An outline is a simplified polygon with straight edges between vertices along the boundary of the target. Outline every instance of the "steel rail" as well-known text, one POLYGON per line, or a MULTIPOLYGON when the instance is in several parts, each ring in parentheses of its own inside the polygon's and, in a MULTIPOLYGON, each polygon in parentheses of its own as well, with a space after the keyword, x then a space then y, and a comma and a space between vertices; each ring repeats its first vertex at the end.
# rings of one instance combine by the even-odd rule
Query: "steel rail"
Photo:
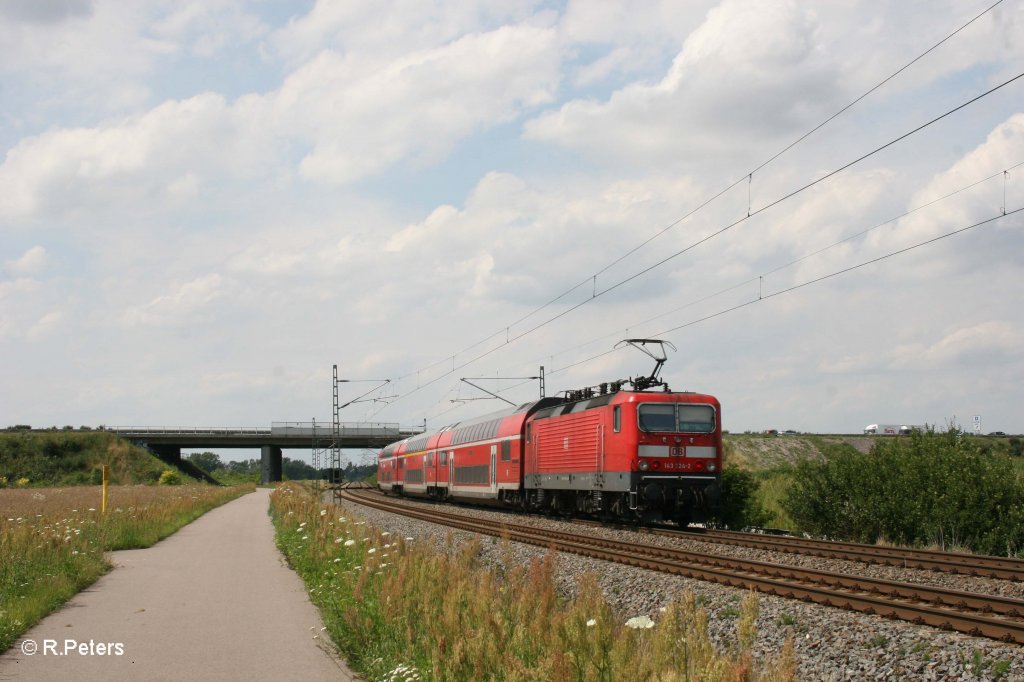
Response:
POLYGON ((962 575, 987 577, 1018 582, 1024 581, 1024 560, 1001 557, 893 547, 885 547, 859 543, 808 539, 789 536, 763 536, 745 532, 710 530, 699 532, 682 530, 650 529, 653 534, 669 536, 681 536, 722 544, 755 548, 829 558, 847 559, 870 564, 878 564, 945 572, 962 575))
POLYGON ((736 559, 609 540, 468 517, 435 510, 419 510, 408 506, 374 500, 345 490, 342 497, 356 503, 471 532, 504 537, 517 541, 661 572, 669 573, 860 612, 884 616, 1009 642, 1024 643, 1024 600, 1011 599, 859 577, 754 561, 736 559), (1017 620, 994 617, 990 613, 1001 614, 1017 620))

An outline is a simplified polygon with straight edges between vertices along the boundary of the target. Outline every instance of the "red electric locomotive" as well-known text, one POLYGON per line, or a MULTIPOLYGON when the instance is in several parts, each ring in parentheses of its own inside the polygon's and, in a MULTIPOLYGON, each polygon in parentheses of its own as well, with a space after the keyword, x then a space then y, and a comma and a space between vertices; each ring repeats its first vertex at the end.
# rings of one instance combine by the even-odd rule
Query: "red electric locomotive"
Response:
POLYGON ((379 460, 378 486, 386 492, 553 511, 649 521, 668 519, 683 523, 706 518, 718 503, 718 481, 722 464, 721 408, 714 396, 688 392, 672 392, 657 377, 665 356, 652 354, 646 346, 660 341, 635 339, 628 341, 659 361, 652 375, 567 393, 566 397, 546 398, 400 441, 383 449, 379 460))

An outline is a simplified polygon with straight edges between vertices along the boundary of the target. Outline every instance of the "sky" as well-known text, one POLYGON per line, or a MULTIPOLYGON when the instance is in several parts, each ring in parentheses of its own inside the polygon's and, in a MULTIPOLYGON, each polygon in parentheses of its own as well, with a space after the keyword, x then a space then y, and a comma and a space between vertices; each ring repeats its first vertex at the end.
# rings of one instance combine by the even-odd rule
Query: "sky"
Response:
POLYGON ((725 429, 858 433, 869 423, 980 425, 982 431, 1024 432, 1024 154, 1024 77, 1024 59, 1024 1, 965 0, 707 1, 356 0, 277 3, 264 0, 5 0, 0 9, 0 425, 266 426, 280 421, 331 421, 333 366, 338 366, 340 420, 439 427, 504 407, 462 377, 517 404, 536 398, 541 365, 548 394, 651 373, 654 361, 619 341, 657 337, 673 344, 661 374, 673 388, 718 396, 725 429))

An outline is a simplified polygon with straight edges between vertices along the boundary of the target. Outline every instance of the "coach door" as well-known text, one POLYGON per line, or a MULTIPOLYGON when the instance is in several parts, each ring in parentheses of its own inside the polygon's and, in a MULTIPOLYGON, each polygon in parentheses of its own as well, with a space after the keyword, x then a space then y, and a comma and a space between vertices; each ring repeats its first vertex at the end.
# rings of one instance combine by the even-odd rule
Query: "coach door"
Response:
POLYGON ((490 485, 492 489, 496 490, 497 454, 497 444, 492 444, 490 448, 490 485))
POLYGON ((454 491, 455 483, 455 457, 454 450, 448 451, 449 477, 449 489, 454 491))

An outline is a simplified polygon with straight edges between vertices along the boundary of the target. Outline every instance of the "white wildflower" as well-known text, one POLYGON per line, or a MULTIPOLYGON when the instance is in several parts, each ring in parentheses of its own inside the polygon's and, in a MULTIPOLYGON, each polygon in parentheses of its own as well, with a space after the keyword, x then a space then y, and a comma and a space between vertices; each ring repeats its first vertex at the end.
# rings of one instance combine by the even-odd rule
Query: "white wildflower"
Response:
POLYGON ((625 626, 635 629, 649 629, 655 626, 655 622, 645 615, 634 617, 626 621, 625 626))
POLYGON ((587 628, 588 627, 594 627, 597 623, 596 619, 589 619, 586 623, 587 628))
POLYGON ((351 546, 355 544, 355 540, 349 539, 344 542, 344 546, 351 546))

